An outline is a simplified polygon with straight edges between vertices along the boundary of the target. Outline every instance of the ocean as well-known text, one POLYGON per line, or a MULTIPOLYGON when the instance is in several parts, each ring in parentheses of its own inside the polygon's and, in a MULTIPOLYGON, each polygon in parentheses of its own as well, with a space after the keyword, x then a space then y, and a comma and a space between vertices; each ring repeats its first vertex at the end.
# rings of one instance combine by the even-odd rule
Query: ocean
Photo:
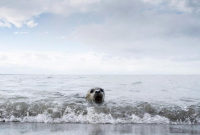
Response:
POLYGON ((151 125, 164 125, 168 127, 175 125, 178 126, 200 126, 200 76, 196 75, 126 75, 122 76, 118 75, 83 75, 79 76, 73 75, 0 75, 0 128, 3 126, 8 127, 9 123, 26 123, 39 124, 46 123, 46 125, 51 124, 83 125, 87 124, 91 125, 108 125, 112 127, 118 125, 136 125, 140 124, 151 125), (93 87, 102 87, 105 91, 105 101, 102 105, 88 103, 85 98, 87 91, 93 87))

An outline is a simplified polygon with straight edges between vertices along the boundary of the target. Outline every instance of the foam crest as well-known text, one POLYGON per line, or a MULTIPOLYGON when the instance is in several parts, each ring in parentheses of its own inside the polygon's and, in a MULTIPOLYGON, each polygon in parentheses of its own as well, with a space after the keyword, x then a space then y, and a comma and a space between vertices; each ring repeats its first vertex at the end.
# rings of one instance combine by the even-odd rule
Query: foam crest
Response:
MULTIPOLYGON (((20 118, 18 118, 14 116, 13 115, 9 118, 4 119, 7 122, 7 121, 22 122, 33 122, 52 123, 78 123, 95 124, 99 123, 104 124, 109 124, 128 123, 143 123, 147 124, 151 123, 158 124, 170 124, 169 119, 156 115, 158 116, 149 116, 151 115, 147 113, 141 118, 133 114, 128 118, 116 118, 118 119, 113 118, 111 114, 99 113, 95 112, 95 109, 92 107, 88 107, 87 109, 87 113, 82 112, 78 114, 72 109, 67 107, 62 117, 58 118, 52 118, 51 115, 46 112, 42 113, 44 114, 39 114, 35 116, 29 116, 27 113, 27 116, 20 118)), ((2 119, 0 119, 0 121, 3 121, 3 119, 2 119)))
POLYGON ((141 102, 133 104, 128 104, 124 103, 118 104, 112 103, 102 104, 104 105, 89 104, 86 102, 79 102, 59 103, 61 104, 41 100, 43 101, 39 101, 30 103, 20 102, 6 102, 0 104, 0 121, 8 121, 31 122, 54 123, 92 123, 96 124, 97 123, 107 124, 130 123, 134 123, 157 124, 200 124, 200 111, 199 104, 194 105, 186 107, 187 108, 182 108, 178 106, 163 106, 151 104, 147 102, 141 102))

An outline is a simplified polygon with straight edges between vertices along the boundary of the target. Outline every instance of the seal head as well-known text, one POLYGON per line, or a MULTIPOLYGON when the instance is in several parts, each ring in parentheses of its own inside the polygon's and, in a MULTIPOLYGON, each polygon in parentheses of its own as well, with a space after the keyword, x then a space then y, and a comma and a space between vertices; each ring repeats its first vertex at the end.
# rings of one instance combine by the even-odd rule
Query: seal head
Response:
POLYGON ((86 97, 86 100, 97 103, 98 104, 100 104, 104 102, 105 94, 104 89, 103 89, 99 87, 94 87, 96 88, 90 88, 92 89, 88 90, 86 97))

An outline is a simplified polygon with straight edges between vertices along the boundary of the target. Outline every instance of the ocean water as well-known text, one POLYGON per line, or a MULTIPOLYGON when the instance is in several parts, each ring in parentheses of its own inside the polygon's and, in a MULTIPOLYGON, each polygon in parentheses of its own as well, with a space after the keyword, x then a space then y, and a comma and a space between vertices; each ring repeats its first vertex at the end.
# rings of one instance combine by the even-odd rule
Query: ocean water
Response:
POLYGON ((92 123, 99 124, 97 123, 110 124, 119 124, 123 123, 128 124, 136 124, 140 123, 149 124, 168 124, 166 125, 176 124, 183 125, 181 124, 200 125, 200 76, 185 75, 175 76, 166 75, 132 76, 82 76, 50 75, 0 75, 0 122, 19 122, 42 123, 83 123, 88 124, 92 123), (93 87, 102 87, 105 91, 105 101, 102 105, 92 104, 88 103, 85 99, 87 91, 93 87))

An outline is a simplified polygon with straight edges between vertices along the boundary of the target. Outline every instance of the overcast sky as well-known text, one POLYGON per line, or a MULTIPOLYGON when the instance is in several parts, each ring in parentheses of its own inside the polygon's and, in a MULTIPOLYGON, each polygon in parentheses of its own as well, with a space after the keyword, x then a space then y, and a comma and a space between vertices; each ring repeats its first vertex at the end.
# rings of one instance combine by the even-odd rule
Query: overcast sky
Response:
POLYGON ((73 74, 77 75, 92 74, 109 74, 113 75, 118 74, 124 75, 153 74, 200 74, 200 0, 0 0, 0 74, 73 74))

